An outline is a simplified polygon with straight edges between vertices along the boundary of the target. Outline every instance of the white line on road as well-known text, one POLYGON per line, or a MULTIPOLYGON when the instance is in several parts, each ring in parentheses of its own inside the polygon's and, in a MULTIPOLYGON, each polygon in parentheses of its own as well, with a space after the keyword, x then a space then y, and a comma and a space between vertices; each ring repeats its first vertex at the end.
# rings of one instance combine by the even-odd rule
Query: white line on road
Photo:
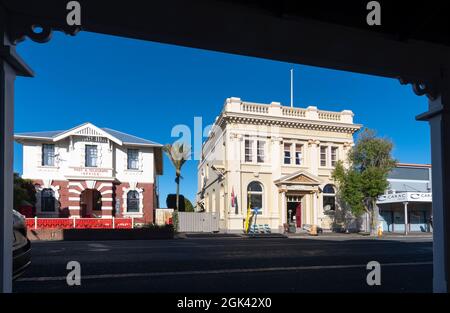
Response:
MULTIPOLYGON (((264 272, 287 271, 312 270, 331 269, 343 269, 362 268, 366 268, 366 264, 359 264, 357 265, 336 265, 314 266, 281 267, 252 268, 236 269, 205 270, 193 271, 158 272, 140 273, 103 274, 99 275, 82 275, 82 280, 120 278, 152 277, 170 276, 193 275, 227 274, 240 273, 253 273, 264 272)), ((18 279, 19 282, 35 282, 58 281, 66 281, 66 276, 55 276, 53 277, 27 277, 18 279)), ((391 266, 389 267, 398 266, 413 266, 432 265, 432 262, 410 262, 406 263, 386 263, 381 265, 382 267, 391 266)))

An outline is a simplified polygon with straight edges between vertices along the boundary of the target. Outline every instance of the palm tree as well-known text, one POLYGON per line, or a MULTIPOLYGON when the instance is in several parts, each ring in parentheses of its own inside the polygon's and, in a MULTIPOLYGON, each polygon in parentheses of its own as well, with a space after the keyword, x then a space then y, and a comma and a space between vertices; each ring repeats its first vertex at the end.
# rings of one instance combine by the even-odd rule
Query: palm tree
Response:
POLYGON ((176 194, 176 209, 178 212, 179 206, 179 191, 180 179, 182 178, 181 173, 181 168, 190 157, 190 148, 186 144, 180 143, 172 144, 167 144, 163 147, 163 151, 164 151, 171 161, 174 167, 176 172, 176 176, 175 181, 177 185, 176 194))

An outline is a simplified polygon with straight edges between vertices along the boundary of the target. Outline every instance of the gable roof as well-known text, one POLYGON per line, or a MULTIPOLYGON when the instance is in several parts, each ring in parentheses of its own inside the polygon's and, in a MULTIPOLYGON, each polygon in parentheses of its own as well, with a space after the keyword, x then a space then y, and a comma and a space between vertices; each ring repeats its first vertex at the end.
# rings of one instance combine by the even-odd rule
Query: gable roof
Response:
POLYGON ((85 131, 87 136, 102 136, 107 138, 120 145, 129 145, 153 147, 162 147, 162 145, 158 143, 112 129, 108 128, 100 128, 90 123, 84 123, 68 130, 58 131, 52 131, 30 132, 18 133, 14 135, 15 140, 42 140, 56 142, 72 135, 82 135, 85 131))
POLYGON ((132 135, 121 132, 113 129, 107 128, 100 128, 104 131, 117 138, 123 142, 124 144, 139 145, 144 145, 161 146, 162 148, 162 145, 153 141, 148 140, 132 135))

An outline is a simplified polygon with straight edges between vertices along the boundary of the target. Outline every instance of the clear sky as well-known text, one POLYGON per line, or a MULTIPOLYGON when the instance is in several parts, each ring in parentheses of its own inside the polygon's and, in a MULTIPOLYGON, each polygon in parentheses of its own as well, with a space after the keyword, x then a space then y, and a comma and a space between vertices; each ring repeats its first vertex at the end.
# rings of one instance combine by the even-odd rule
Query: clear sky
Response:
MULTIPOLYGON (((193 130, 195 117, 202 117, 204 127, 212 123, 220 111, 226 98, 234 96, 247 101, 268 103, 276 101, 288 106, 290 102, 290 67, 295 69, 294 89, 294 107, 313 105, 326 110, 336 110, 351 109, 355 114, 355 122, 376 130, 379 135, 389 137, 395 144, 394 155, 400 162, 421 163, 430 163, 430 151, 429 128, 427 123, 414 121, 415 116, 427 110, 427 99, 413 94, 410 86, 402 86, 397 80, 273 61, 109 36, 81 32, 73 38, 57 32, 49 43, 39 45, 29 40, 19 45, 18 52, 36 72, 36 78, 18 78, 16 82, 15 132, 58 130, 68 129, 88 121, 98 126, 111 128, 164 144, 174 142, 177 138, 171 138, 171 130, 177 124, 186 124, 193 130)), ((183 169, 181 192, 194 201, 197 187, 196 161, 189 161, 183 169)), ((166 194, 175 192, 174 171, 166 156, 164 162, 164 175, 160 177, 161 207, 165 207, 166 194)), ((22 148, 15 144, 15 171, 22 173, 22 148)))

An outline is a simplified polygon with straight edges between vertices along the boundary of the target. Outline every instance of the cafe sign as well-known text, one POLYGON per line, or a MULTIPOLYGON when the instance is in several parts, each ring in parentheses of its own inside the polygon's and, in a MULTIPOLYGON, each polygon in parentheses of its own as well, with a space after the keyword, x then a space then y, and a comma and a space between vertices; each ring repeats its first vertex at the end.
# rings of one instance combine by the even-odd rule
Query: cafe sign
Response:
POLYGON ((404 192, 402 193, 398 193, 386 194, 379 196, 377 200, 377 204, 393 203, 406 202, 432 202, 432 193, 420 192, 404 192))

